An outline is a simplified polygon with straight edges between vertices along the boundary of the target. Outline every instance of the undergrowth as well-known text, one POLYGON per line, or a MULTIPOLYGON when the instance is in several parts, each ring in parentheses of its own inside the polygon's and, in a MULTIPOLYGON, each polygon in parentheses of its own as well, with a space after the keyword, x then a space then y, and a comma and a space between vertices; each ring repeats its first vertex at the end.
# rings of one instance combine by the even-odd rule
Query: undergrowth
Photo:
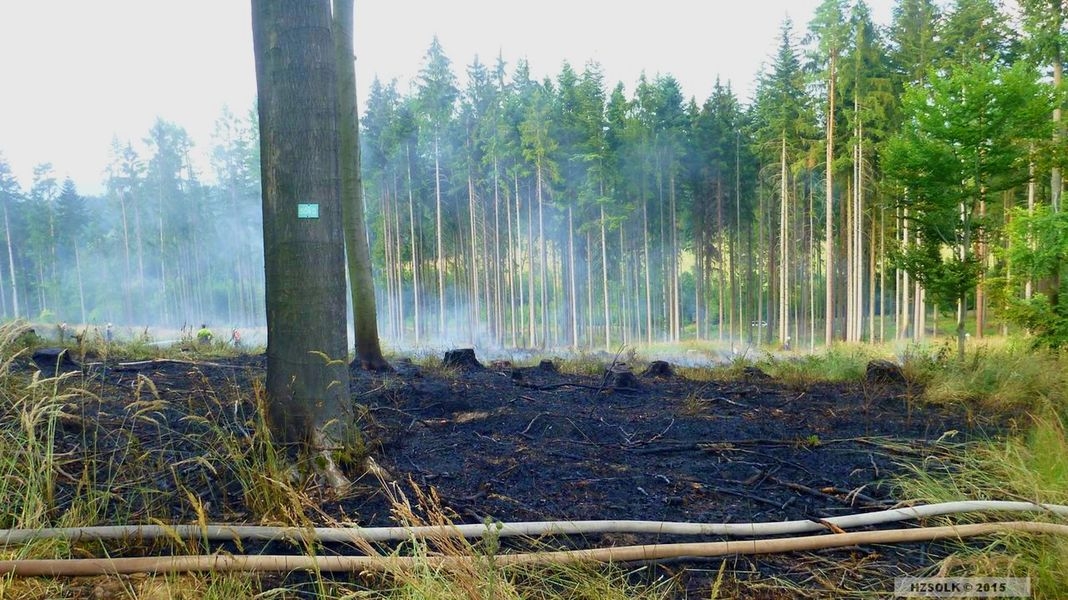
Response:
MULTIPOLYGON (((898 483, 902 497, 925 502, 965 500, 1020 500, 1068 505, 1068 437, 1065 430, 1068 423, 1068 357, 1056 351, 1032 348, 1022 340, 1009 340, 973 345, 964 362, 957 361, 947 349, 939 348, 926 352, 914 350, 906 358, 905 367, 909 377, 923 382, 925 402, 962 407, 974 421, 1000 428, 1003 434, 970 442, 916 464, 898 483)), ((931 569, 931 574, 946 575, 1031 577, 1033 598, 1068 598, 1068 540, 1057 536, 1001 535, 984 543, 958 544, 956 551, 931 569)), ((991 520, 997 516, 960 515, 952 521, 991 520)), ((1040 514, 1028 518, 1050 519, 1054 516, 1040 514)))

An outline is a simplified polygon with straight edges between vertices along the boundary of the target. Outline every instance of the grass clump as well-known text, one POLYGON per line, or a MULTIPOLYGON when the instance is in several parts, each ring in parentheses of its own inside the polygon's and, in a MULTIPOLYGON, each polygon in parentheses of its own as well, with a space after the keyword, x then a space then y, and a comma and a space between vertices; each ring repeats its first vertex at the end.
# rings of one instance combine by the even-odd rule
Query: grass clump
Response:
MULTIPOLYGON (((962 447, 958 446, 938 458, 930 457, 921 465, 914 465, 910 474, 898 482, 904 496, 926 502, 940 502, 962 500, 1024 500, 1045 503, 1068 504, 1068 440, 1063 419, 1052 413, 1037 419, 1027 433, 995 441, 974 442, 962 447)), ((1035 598, 1068 598, 1068 541, 1060 537, 1011 534, 998 537, 983 546, 960 544, 955 552, 934 567, 938 574, 995 577, 1009 576, 1030 578, 1035 598)), ((998 515, 958 515, 951 520, 957 522, 998 519, 998 515)), ((1053 516, 1037 513, 1033 516, 1019 518, 1046 519, 1053 516)))
MULTIPOLYGON (((486 519, 487 534, 474 541, 450 535, 408 540, 391 551, 393 555, 415 557, 415 568, 392 571, 370 589, 350 590, 353 597, 381 600, 479 600, 490 598, 497 600, 666 600, 677 596, 676 581, 669 579, 642 583, 641 577, 615 566, 592 564, 517 566, 502 566, 495 560, 502 549, 502 539, 492 534, 498 524, 486 519), (430 561, 430 557, 469 557, 473 560, 455 562, 451 568, 439 568, 430 561)), ((383 484, 392 500, 394 519, 403 526, 450 526, 454 524, 454 515, 442 505, 434 489, 424 490, 409 481, 415 502, 411 502, 396 484, 383 484)), ((536 540, 522 540, 511 544, 539 550, 548 549, 536 540)), ((367 544, 363 550, 369 554, 381 554, 367 544)))
POLYGON ((881 347, 864 344, 836 344, 827 351, 783 359, 768 355, 756 365, 786 385, 798 389, 805 389, 817 382, 860 382, 864 379, 868 362, 875 359, 893 359, 892 355, 881 347))
POLYGON ((963 363, 953 360, 928 359, 909 366, 910 370, 926 381, 925 400, 938 404, 959 404, 967 406, 980 413, 995 416, 1020 416, 1027 413, 1042 414, 1049 410, 1068 412, 1068 360, 1061 352, 1044 349, 1029 350, 1016 343, 998 345, 978 345, 970 352, 963 363))

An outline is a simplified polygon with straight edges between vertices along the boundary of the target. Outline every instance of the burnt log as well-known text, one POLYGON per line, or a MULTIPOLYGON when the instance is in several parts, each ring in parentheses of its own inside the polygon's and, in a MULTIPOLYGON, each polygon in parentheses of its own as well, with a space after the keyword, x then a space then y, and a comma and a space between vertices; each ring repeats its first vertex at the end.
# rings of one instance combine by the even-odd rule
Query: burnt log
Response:
POLYGON ((53 375, 70 372, 82 372, 82 367, 71 358, 69 350, 65 348, 40 348, 33 353, 32 358, 35 365, 46 375, 53 375))
POLYGON ((455 367, 464 370, 481 370, 485 368, 477 359, 473 348, 463 348, 461 349, 455 349, 446 351, 443 361, 444 367, 455 367))

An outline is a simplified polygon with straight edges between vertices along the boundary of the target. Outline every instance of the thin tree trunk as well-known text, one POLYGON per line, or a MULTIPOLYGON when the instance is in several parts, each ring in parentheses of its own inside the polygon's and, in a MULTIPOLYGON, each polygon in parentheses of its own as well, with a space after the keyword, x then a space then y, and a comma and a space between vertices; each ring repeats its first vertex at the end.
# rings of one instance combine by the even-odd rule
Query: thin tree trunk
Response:
POLYGON ((625 248, 624 229, 626 228, 621 224, 619 228, 619 246, 620 258, 619 262, 620 268, 619 302, 621 321, 621 332, 622 344, 626 345, 630 343, 630 338, 628 328, 629 323, 628 318, 627 287, 626 267, 627 263, 625 248))
MULTIPOLYGON (((509 290, 509 314, 511 333, 511 344, 517 347, 519 343, 519 331, 517 323, 517 312, 521 309, 516 300, 516 284, 515 280, 517 275, 516 258, 518 251, 512 228, 512 215, 511 202, 506 198, 504 203, 506 211, 506 222, 508 234, 506 257, 508 258, 507 269, 505 274, 509 290)), ((516 233, 518 237, 518 207, 517 205, 516 233)))
MULTIPOLYGON (((1051 208, 1053 212, 1059 212, 1063 187, 1063 180, 1060 168, 1055 165, 1051 170, 1051 208)), ((1061 140, 1064 136, 1064 126, 1062 122, 1062 110, 1059 99, 1053 113, 1054 128, 1053 137, 1053 147, 1060 148, 1061 140)), ((1063 64, 1059 42, 1053 62, 1053 89, 1060 90, 1063 76, 1063 64)), ((1057 4, 1058 10, 1063 10, 1058 0, 1057 4)))
POLYGON ((779 293, 778 297, 779 343, 785 346, 789 344, 789 305, 788 285, 789 245, 788 224, 789 214, 788 175, 786 155, 786 135, 784 130, 781 142, 780 167, 780 179, 779 252, 779 293))
POLYGON ((643 253, 645 280, 645 305, 646 327, 646 343, 651 345, 653 333, 653 321, 652 312, 650 270, 651 270, 649 244, 649 236, 647 202, 643 195, 642 203, 643 231, 643 253))
POLYGON ((493 163, 494 192, 494 294, 496 342, 502 345, 504 338, 503 295, 502 272, 503 268, 500 243, 500 193, 499 168, 496 156, 495 155, 493 163))
MULTIPOLYGON (((909 338, 909 332, 911 315, 910 302, 910 295, 911 289, 908 272, 904 270, 900 270, 901 276, 901 290, 900 313, 898 326, 899 338, 909 338)), ((908 208, 902 208, 901 228, 902 234, 902 248, 908 249, 910 242, 909 235, 908 208)), ((912 337, 916 338, 915 333, 912 337)))
POLYGON ((518 175, 514 174, 515 205, 516 247, 515 253, 517 261, 515 278, 517 279, 517 286, 519 294, 519 303, 517 307, 519 314, 519 331, 521 335, 526 335, 527 329, 527 319, 526 302, 523 278, 524 264, 524 258, 522 232, 521 225, 521 212, 519 188, 518 175))
POLYGON ((879 255, 879 263, 880 267, 879 272, 880 281, 879 292, 879 309, 880 321, 879 340, 883 344, 886 340, 885 336, 886 314, 886 272, 887 268, 885 243, 886 237, 886 213, 885 207, 880 209, 879 255))
POLYGON ((605 350, 611 353, 611 327, 609 297, 607 269, 606 223, 605 222, 604 207, 600 205, 600 223, 601 245, 602 275, 603 308, 605 332, 605 350))
MULTIPOLYGON (((740 131, 736 130, 735 183, 735 233, 734 240, 731 246, 731 275, 732 297, 736 291, 738 316, 738 335, 741 340, 742 327, 746 327, 747 305, 742 296, 742 285, 735 286, 736 280, 740 278, 740 274, 736 274, 740 252, 741 224, 740 148, 740 131)), ((732 328, 732 350, 734 346, 733 339, 734 332, 732 328)))
POLYGON ((537 328, 535 298, 535 264, 534 231, 533 226, 534 222, 533 207, 533 202, 527 201, 527 234, 529 266, 528 273, 528 292, 529 342, 531 347, 537 347, 538 344, 536 326, 537 328))
POLYGON ((127 192, 120 192, 120 205, 122 214, 124 251, 125 263, 123 286, 123 297, 124 315, 127 321, 131 321, 131 303, 130 296, 131 274, 130 242, 129 238, 127 202, 128 199, 127 192))
POLYGON ((84 324, 87 322, 87 315, 84 289, 81 265, 80 264, 80 255, 77 242, 72 245, 74 246, 75 266, 78 286, 81 323, 84 324))
POLYGON ((539 261, 540 300, 541 304, 540 308, 541 326, 542 330, 541 347, 545 348, 549 344, 548 301, 547 258, 547 247, 544 230, 543 195, 543 176, 542 167, 539 161, 536 174, 538 213, 539 261))
MULTIPOLYGON (((1034 216, 1036 188, 1035 175, 1035 164, 1033 158, 1029 162, 1029 178, 1027 190, 1027 198, 1028 216, 1034 216)), ((1031 300, 1033 292, 1033 281, 1029 276, 1025 284, 1025 299, 1031 300)), ((1033 250, 1034 248, 1032 235, 1028 234, 1028 247, 1033 250)), ((1034 149, 1032 145, 1032 154, 1034 149)))
POLYGON ((434 147, 435 193, 435 225, 436 247, 436 263, 438 287, 438 298, 439 302, 438 313, 438 335, 444 335, 446 331, 446 304, 444 284, 445 260, 443 246, 442 221, 441 177, 440 164, 439 136, 435 131, 434 147))
POLYGON ((671 224, 671 249, 672 253, 670 262, 671 270, 671 341, 679 342, 681 335, 681 303, 679 281, 679 256, 678 229, 676 204, 676 185, 675 174, 673 169, 669 175, 670 210, 671 224))
POLYGON ((876 339, 875 332, 875 302, 876 304, 875 292, 876 288, 875 283, 876 260, 875 243, 877 233, 874 212, 870 221, 868 251, 869 255, 868 264, 868 339, 869 343, 874 343, 876 339))
MULTIPOLYGON (((717 233, 719 257, 717 261, 718 281, 718 310, 717 335, 718 341, 722 344, 724 337, 725 306, 726 302, 725 267, 727 252, 724 244, 723 201, 723 187, 721 178, 717 177, 717 233)), ((730 310, 728 309, 728 320, 730 317, 730 310)))
POLYGON ((9 263, 10 283, 12 290, 12 302, 14 317, 17 319, 21 318, 15 267, 13 255, 13 244, 7 204, 5 202, 3 206, 5 232, 9 263))
POLYGON ((810 268, 809 279, 809 310, 808 314, 809 326, 809 350, 814 352, 816 341, 816 301, 815 297, 816 279, 816 272, 819 268, 815 238, 815 217, 814 194, 811 185, 806 185, 809 200, 808 209, 808 263, 810 268))
POLYGON ((407 181, 411 258, 413 278, 413 308, 415 341, 418 345, 421 341, 421 307, 420 284, 420 261, 416 234, 414 214, 414 193, 412 185, 411 162, 410 146, 406 144, 406 159, 407 181))
POLYGON ((366 370, 387 370, 391 368, 381 352, 377 322, 377 307, 365 221, 361 171, 360 147, 353 50, 354 0, 333 0, 333 30, 335 58, 337 62, 337 105, 339 140, 338 164, 340 180, 340 201, 346 259, 354 321, 355 360, 366 370))
POLYGON ((472 327, 477 329, 481 322, 480 281, 480 271, 478 267, 477 236, 475 189, 473 175, 468 173, 468 200, 470 240, 469 283, 471 287, 469 295, 472 313, 470 322, 472 327))
POLYGON ((825 165, 825 205, 826 209, 825 230, 825 239, 826 249, 824 269, 825 273, 825 343, 828 347, 833 343, 834 323, 834 273, 833 202, 833 170, 834 148, 835 99, 836 67, 836 56, 832 53, 829 66, 828 91, 827 99, 828 105, 827 113, 825 165))
POLYGON ((571 333, 571 343, 572 349, 578 349, 578 308, 575 271, 576 265, 574 250, 574 236, 573 213, 572 206, 568 205, 568 264, 569 286, 570 291, 569 296, 570 327, 571 333))
POLYGON ((591 233, 587 229, 586 236, 586 271, 587 309, 586 313, 587 347, 592 348, 594 347, 596 337, 594 327, 594 308, 593 293, 594 287, 592 282, 593 274, 593 242, 591 233))

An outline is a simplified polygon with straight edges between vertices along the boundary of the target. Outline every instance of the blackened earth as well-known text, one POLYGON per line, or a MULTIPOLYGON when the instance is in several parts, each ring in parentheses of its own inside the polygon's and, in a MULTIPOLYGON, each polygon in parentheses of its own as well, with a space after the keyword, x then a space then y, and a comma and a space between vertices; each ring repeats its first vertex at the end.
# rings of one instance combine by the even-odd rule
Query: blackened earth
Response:
MULTIPOLYGON (((928 455, 944 451, 936 441, 948 432, 969 430, 962 414, 923 405, 915 399, 919 390, 907 383, 783 383, 752 368, 732 378, 706 381, 701 370, 675 368, 644 374, 640 365, 600 369, 589 375, 568 374, 549 361, 521 369, 506 363, 461 363, 433 370, 399 359, 392 374, 352 370, 351 391, 371 454, 392 480, 388 494, 377 477, 352 473, 359 480, 351 493, 339 498, 311 486, 306 516, 314 524, 327 525, 341 521, 368 526, 396 524, 392 511, 397 489, 410 499, 419 497, 413 487, 435 492, 442 508, 457 522, 624 519, 700 522, 756 522, 822 518, 886 508, 899 502, 894 480, 928 455)), ((57 431, 57 455, 64 457, 56 514, 89 488, 109 499, 100 522, 145 522, 156 519, 195 524, 198 509, 209 522, 262 523, 246 502, 239 478, 217 439, 246 440, 257 425, 253 388, 262 384, 266 364, 263 355, 224 359, 94 363, 68 377, 66 385, 92 393, 68 398, 57 431)), ((834 596, 839 588, 888 591, 895 576, 915 573, 947 552, 939 543, 854 548, 803 555, 727 558, 729 570, 737 579, 758 582, 744 594, 787 598, 790 594, 760 585, 777 577, 813 594, 834 596)), ((647 565, 632 572, 640 579, 678 576, 681 593, 705 597, 723 559, 702 561, 691 559, 647 565)), ((606 535, 548 542, 567 547, 699 540, 694 538, 606 535)), ((296 552, 282 544, 269 544, 256 552, 296 552)))

